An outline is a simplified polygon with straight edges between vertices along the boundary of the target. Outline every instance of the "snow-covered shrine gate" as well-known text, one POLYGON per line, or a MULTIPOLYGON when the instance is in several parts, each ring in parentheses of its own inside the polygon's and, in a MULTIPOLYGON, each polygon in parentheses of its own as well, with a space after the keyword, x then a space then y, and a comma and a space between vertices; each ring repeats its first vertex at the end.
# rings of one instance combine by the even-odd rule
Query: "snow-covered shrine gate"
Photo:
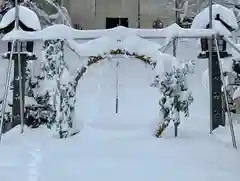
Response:
MULTIPOLYGON (((34 32, 35 33, 29 32, 18 31, 16 30, 11 32, 4 36, 2 40, 12 41, 15 40, 42 40, 59 39, 66 40, 65 42, 70 39, 85 40, 96 39, 113 33, 118 35, 129 34, 133 34, 139 37, 151 39, 156 38, 169 38, 170 36, 170 41, 183 38, 189 38, 187 39, 195 38, 193 39, 202 38, 207 38, 211 39, 214 37, 216 43, 217 41, 218 33, 210 29, 197 29, 193 30, 189 29, 181 29, 178 25, 174 24, 164 29, 134 29, 122 27, 117 27, 112 29, 104 30, 76 30, 71 28, 64 25, 54 25, 46 28, 40 31, 34 32)), ((233 146, 236 147, 235 135, 234 134, 233 126, 230 113, 228 115, 229 121, 231 134, 232 136, 233 146)), ((224 37, 224 40, 233 48, 240 54, 240 51, 235 45, 228 37, 224 37)), ((212 123, 212 114, 210 118, 210 126, 212 123)), ((217 46, 218 57, 220 61, 219 51, 217 46)), ((212 75, 211 68, 209 68, 210 72, 210 75, 212 75)), ((212 95, 212 90, 210 85, 210 92, 212 95)), ((210 65, 211 67, 211 56, 210 58, 210 65)), ((227 91, 224 90, 225 96, 227 91)), ((220 65, 221 67, 221 62, 220 65)), ((176 48, 176 44, 175 45, 176 48)))

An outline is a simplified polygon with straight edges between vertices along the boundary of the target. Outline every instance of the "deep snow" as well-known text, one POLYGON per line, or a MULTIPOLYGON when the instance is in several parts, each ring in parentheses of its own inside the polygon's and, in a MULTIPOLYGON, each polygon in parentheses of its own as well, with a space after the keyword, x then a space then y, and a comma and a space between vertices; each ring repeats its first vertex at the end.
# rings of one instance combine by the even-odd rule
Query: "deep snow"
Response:
MULTIPOLYGON (((240 181, 239 171, 240 165, 240 152, 232 148, 231 139, 228 127, 216 130, 213 135, 209 135, 209 96, 205 87, 201 84, 203 71, 207 68, 207 60, 197 60, 196 73, 189 78, 189 87, 193 92, 194 102, 190 109, 190 118, 182 121, 179 130, 179 137, 174 139, 172 125, 167 129, 162 138, 157 139, 153 136, 157 119, 157 106, 159 94, 156 89, 149 87, 153 73, 150 67, 146 68, 144 63, 135 59, 121 59, 119 69, 119 115, 115 115, 116 77, 116 58, 109 62, 104 61, 89 68, 82 80, 80 80, 77 92, 77 101, 76 118, 78 126, 82 128, 80 134, 65 140, 60 140, 52 137, 52 133, 44 127, 35 130, 25 129, 25 133, 21 135, 18 127, 3 136, 3 142, 0 146, 0 180, 7 181, 17 180, 24 181, 51 181, 56 180, 60 181, 73 180, 96 181, 102 180, 107 181, 121 181, 125 180, 138 181, 184 181, 188 180, 195 181, 240 181)), ((179 58, 187 60, 196 60, 198 45, 196 40, 189 41, 183 40, 179 43, 177 54, 179 58)), ((66 55, 70 69, 73 74, 83 63, 72 53, 66 50, 66 55)), ((238 145, 240 145, 240 125, 235 126, 238 145)), ((5 74, 5 68, 1 68, 1 75, 5 74)), ((39 64, 39 60, 35 62, 35 68, 39 64)), ((161 44, 161 40, 154 40, 161 44)))

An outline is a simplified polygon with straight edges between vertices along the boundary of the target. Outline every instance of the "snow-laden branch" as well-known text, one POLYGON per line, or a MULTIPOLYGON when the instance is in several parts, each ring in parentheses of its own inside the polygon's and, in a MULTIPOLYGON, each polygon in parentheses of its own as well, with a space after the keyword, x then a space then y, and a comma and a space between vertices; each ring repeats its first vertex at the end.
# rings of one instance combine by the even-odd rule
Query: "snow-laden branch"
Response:
POLYGON ((36 3, 35 3, 31 1, 28 0, 26 1, 22 4, 28 7, 36 13, 41 20, 45 20, 47 25, 52 25, 52 23, 50 19, 48 14, 37 6, 36 3))
POLYGON ((63 7, 60 7, 59 5, 55 3, 51 0, 43 0, 46 2, 56 9, 58 12, 62 17, 64 24, 65 24, 70 27, 72 26, 72 24, 67 12, 67 9, 63 7))

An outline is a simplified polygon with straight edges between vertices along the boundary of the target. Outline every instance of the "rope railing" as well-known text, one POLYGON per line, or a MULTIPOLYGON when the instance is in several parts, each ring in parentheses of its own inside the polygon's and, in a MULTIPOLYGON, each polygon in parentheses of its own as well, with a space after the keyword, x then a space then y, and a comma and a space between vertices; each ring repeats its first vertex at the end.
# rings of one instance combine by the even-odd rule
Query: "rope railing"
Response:
MULTIPOLYGON (((229 106, 228 101, 228 99, 226 87, 226 83, 224 78, 223 71, 222 61, 220 55, 219 48, 220 47, 216 46, 218 60, 219 62, 221 79, 223 84, 223 89, 225 101, 227 110, 227 114, 229 123, 230 131, 232 139, 232 143, 234 148, 237 149, 237 147, 235 135, 233 125, 232 119, 229 106)), ((217 38, 216 36, 214 37, 215 45, 219 45, 217 43, 217 38)))
POLYGON ((2 139, 2 132, 4 121, 4 116, 7 104, 7 100, 8 92, 10 85, 10 80, 12 68, 13 62, 13 53, 14 47, 16 43, 16 41, 13 41, 12 44, 10 55, 10 60, 8 62, 7 75, 5 81, 4 93, 3 102, 1 113, 0 131, 0 143, 2 139))

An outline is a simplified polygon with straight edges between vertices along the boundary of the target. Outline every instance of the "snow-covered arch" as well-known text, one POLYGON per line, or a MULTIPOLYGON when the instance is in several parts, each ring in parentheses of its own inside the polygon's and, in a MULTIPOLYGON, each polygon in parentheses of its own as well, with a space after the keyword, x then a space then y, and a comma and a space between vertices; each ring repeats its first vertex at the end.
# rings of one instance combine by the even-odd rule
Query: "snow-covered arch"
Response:
POLYGON ((128 58, 135 58, 144 62, 152 66, 153 70, 159 75, 163 75, 164 73, 172 70, 172 67, 180 67, 181 62, 171 55, 163 53, 159 50, 163 47, 160 44, 141 38, 135 35, 129 35, 125 37, 118 38, 111 36, 104 36, 100 38, 93 40, 88 41, 87 43, 79 44, 75 41, 68 41, 70 45, 77 53, 83 57, 87 57, 83 65, 87 67, 102 60, 116 56, 122 56, 128 58))
POLYGON ((156 132, 156 136, 159 137, 172 120, 177 127, 180 123, 180 112, 184 112, 185 116, 188 116, 188 106, 192 103, 193 99, 186 85, 186 77, 190 72, 190 65, 180 61, 171 55, 159 52, 161 47, 159 44, 141 38, 134 35, 128 35, 128 36, 116 39, 110 36, 105 36, 101 38, 93 40, 83 44, 78 44, 75 42, 70 42, 70 43, 80 55, 87 57, 78 74, 78 78, 74 80, 76 86, 78 81, 87 71, 87 67, 88 67, 105 59, 114 58, 114 56, 129 57, 138 59, 152 66, 152 68, 155 73, 155 77, 152 82, 148 83, 153 87, 157 87, 160 91, 160 99, 159 103, 161 108, 160 110, 161 114, 160 121, 161 121, 156 132))

